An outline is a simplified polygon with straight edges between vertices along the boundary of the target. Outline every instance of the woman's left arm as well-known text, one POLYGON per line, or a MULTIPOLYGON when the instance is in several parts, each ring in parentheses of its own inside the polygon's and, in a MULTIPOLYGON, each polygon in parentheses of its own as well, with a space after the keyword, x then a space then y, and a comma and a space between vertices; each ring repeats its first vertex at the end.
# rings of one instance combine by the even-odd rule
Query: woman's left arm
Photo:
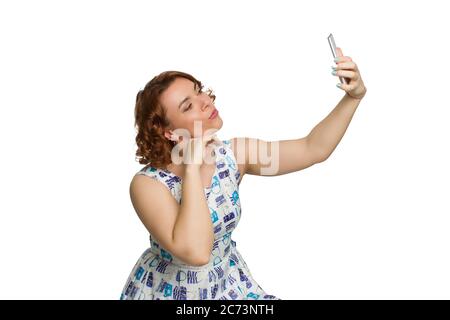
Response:
POLYGON ((281 175, 301 170, 320 162, 325 161, 334 150, 342 138, 359 104, 367 91, 355 62, 349 56, 343 56, 341 49, 337 48, 338 56, 336 62, 337 73, 332 75, 340 76, 347 79, 348 83, 340 86, 346 93, 329 115, 313 128, 307 136, 298 139, 275 141, 266 141, 254 138, 236 138, 232 139, 233 150, 240 166, 240 170, 245 174, 268 176, 281 175))

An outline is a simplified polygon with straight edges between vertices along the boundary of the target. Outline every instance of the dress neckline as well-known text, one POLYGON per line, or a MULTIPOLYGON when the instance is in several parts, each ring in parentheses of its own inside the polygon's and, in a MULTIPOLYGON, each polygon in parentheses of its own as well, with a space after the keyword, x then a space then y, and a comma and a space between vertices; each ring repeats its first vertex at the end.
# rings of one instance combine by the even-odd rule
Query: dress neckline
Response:
MULTIPOLYGON (((215 168, 212 176, 208 187, 203 187, 204 190, 208 190, 211 189, 214 182, 214 177, 216 176, 217 172, 217 162, 215 165, 215 168)), ((183 181, 183 178, 175 174, 167 169, 160 169, 163 171, 179 179, 180 183, 184 182, 183 181)))
MULTIPOLYGON (((214 171, 212 176, 208 187, 203 187, 204 190, 211 190, 214 183, 214 178, 216 177, 217 173, 217 163, 219 159, 218 153, 219 154, 221 153, 217 151, 220 147, 223 147, 223 143, 221 140, 221 144, 216 146, 214 149, 215 155, 214 171)), ((183 179, 183 178, 177 175, 171 171, 165 168, 162 168, 161 170, 179 179, 180 183, 182 183, 183 179)))

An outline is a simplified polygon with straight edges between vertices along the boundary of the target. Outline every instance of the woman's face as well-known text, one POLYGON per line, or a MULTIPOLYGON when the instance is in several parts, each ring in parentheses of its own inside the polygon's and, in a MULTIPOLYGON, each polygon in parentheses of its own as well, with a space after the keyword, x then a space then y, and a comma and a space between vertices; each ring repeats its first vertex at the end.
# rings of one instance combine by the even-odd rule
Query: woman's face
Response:
POLYGON ((174 129, 185 129, 190 133, 190 138, 197 137, 207 134, 214 133, 211 129, 218 130, 222 127, 223 121, 218 113, 213 119, 209 119, 211 115, 216 109, 212 100, 206 92, 201 92, 199 87, 193 82, 185 78, 177 77, 171 84, 160 96, 160 102, 166 110, 167 117, 170 123, 170 131, 165 131, 165 136, 169 139, 174 129), (196 130, 193 129, 197 126, 196 130))

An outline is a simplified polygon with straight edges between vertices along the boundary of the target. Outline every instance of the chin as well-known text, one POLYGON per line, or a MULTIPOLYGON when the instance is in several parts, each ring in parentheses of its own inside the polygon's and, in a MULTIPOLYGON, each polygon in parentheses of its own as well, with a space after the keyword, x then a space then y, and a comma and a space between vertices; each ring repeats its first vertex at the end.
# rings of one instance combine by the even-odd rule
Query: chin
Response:
POLYGON ((222 128, 223 124, 223 120, 219 117, 216 119, 215 119, 217 123, 216 125, 212 126, 212 128, 214 128, 218 130, 222 128))

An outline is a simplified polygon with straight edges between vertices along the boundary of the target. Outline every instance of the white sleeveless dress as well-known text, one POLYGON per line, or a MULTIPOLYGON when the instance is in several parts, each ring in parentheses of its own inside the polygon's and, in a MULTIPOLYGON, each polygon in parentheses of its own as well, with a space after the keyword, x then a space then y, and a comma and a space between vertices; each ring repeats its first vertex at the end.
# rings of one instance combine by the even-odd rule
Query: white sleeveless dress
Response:
MULTIPOLYGON (((235 157, 231 147, 231 140, 222 140, 220 145, 215 146, 216 166, 211 186, 204 189, 213 224, 215 239, 209 263, 202 266, 192 266, 184 263, 164 248, 150 236, 150 247, 144 251, 135 264, 123 288, 120 298, 122 300, 218 300, 244 300, 251 299, 258 300, 281 299, 266 293, 253 278, 246 263, 236 248, 236 243, 231 236, 241 217, 241 208, 239 194, 240 175, 235 157)), ((142 174, 162 182, 170 191, 179 204, 182 193, 182 179, 167 170, 146 166, 135 174, 142 174)))

